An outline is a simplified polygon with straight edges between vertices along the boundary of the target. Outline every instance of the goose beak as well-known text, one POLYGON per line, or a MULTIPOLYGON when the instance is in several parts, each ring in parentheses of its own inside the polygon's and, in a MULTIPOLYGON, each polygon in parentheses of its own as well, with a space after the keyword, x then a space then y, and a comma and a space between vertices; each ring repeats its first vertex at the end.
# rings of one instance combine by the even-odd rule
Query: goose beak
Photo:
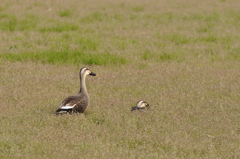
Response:
POLYGON ((92 72, 88 75, 94 76, 98 76, 99 75, 92 72))

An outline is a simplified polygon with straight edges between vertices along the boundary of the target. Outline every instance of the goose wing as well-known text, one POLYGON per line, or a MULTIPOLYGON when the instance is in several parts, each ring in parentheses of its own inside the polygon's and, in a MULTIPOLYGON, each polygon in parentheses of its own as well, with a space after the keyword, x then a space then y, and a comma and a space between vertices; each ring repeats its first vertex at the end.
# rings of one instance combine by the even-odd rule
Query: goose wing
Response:
POLYGON ((68 113, 73 111, 74 108, 74 111, 82 112, 86 109, 84 107, 82 111, 82 107, 83 107, 87 106, 88 102, 87 102, 88 100, 84 98, 86 97, 79 95, 81 96, 70 96, 63 100, 63 101, 60 105, 58 109, 56 111, 57 114, 68 113))
POLYGON ((77 97, 75 96, 70 96, 65 99, 63 101, 60 105, 59 107, 56 111, 57 114, 61 113, 65 113, 73 111, 72 110, 76 105, 77 104, 73 101, 75 101, 77 97))
POLYGON ((76 105, 77 104, 72 105, 72 103, 67 103, 69 104, 60 106, 60 109, 64 110, 73 109, 76 105))

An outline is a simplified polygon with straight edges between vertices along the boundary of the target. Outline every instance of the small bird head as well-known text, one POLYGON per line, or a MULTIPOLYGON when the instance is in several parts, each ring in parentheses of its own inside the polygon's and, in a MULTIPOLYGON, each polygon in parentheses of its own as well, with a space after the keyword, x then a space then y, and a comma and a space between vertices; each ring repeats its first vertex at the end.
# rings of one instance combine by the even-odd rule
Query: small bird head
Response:
POLYGON ((150 106, 147 102, 143 101, 139 101, 136 106, 136 107, 141 108, 145 108, 150 106))

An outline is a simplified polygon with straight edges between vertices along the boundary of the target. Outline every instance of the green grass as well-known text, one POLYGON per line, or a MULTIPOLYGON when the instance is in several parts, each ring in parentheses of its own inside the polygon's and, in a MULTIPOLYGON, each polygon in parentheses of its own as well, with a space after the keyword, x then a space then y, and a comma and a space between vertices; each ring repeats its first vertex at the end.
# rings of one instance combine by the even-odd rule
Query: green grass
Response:
POLYGON ((229 53, 227 57, 228 58, 232 60, 235 60, 240 61, 240 48, 233 48, 231 52, 230 51, 230 55, 229 53))
POLYGON ((142 55, 142 59, 144 60, 148 60, 152 61, 152 60, 160 62, 165 61, 176 61, 180 60, 179 61, 183 60, 184 56, 185 55, 180 52, 175 52, 167 53, 165 52, 153 53, 148 50, 146 50, 142 55))
POLYGON ((100 22, 108 19, 108 18, 107 14, 105 14, 101 12, 92 12, 94 13, 90 13, 90 14, 86 16, 81 18, 80 22, 82 23, 86 22, 84 23, 89 23, 100 22))
POLYGON ((59 11, 59 16, 62 17, 70 17, 72 13, 71 12, 70 10, 63 10, 59 11))
POLYGON ((32 53, 12 54, 14 53, 1 54, 0 57, 4 57, 6 60, 13 61, 34 61, 49 64, 54 64, 61 65, 59 64, 68 65, 77 65, 81 64, 90 65, 96 64, 94 65, 122 65, 127 63, 127 60, 124 58, 109 54, 110 53, 102 53, 98 54, 90 53, 89 54, 76 51, 69 51, 65 52, 59 51, 53 51, 49 51, 36 53, 32 53))
POLYGON ((226 1, 222 0, 184 1, 177 0, 173 1, 105 1, 58 1, 52 0, 48 1, 34 2, 24 1, 3 1, 0 5, 0 99, 1 103, 0 138, 0 158, 122 158, 235 158, 239 158, 240 132, 239 126, 240 80, 239 72, 240 64, 240 13, 237 0, 226 1), (76 94, 79 90, 79 70, 83 67, 87 67, 99 76, 95 77, 88 76, 86 80, 90 101, 90 105, 84 114, 79 114, 55 116, 54 112, 65 97, 76 94), (130 108, 140 100, 146 100, 152 107, 146 111, 133 113, 130 108))
POLYGON ((1 20, 0 27, 1 30, 12 31, 14 31, 17 23, 16 17, 14 15, 2 14, 0 16, 1 20))
POLYGON ((176 45, 180 45, 187 44, 191 41, 190 40, 187 36, 179 34, 167 34, 169 35, 164 35, 163 38, 163 40, 166 40, 164 41, 168 40, 172 42, 176 45))
POLYGON ((144 10, 144 6, 139 6, 141 5, 133 7, 133 11, 138 12, 143 12, 144 10))
POLYGON ((55 24, 51 25, 53 26, 43 27, 38 30, 41 32, 57 32, 72 31, 77 31, 79 28, 79 26, 75 24, 68 24, 62 23, 64 24, 60 23, 55 24))
POLYGON ((37 24, 37 22, 38 18, 31 14, 26 15, 24 18, 18 19, 15 15, 7 14, 0 14, 0 18, 1 20, 0 25, 0 29, 6 31, 17 31, 34 30, 36 28, 37 24))

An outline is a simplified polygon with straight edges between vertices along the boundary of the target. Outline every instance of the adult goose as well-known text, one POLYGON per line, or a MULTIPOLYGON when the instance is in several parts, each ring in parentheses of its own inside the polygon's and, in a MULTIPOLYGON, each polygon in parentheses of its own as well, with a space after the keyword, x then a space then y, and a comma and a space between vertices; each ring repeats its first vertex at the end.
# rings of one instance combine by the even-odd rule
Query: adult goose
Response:
POLYGON ((141 100, 141 101, 138 102, 136 106, 132 107, 131 111, 140 110, 142 110, 150 106, 147 102, 141 100))
POLYGON ((70 96, 64 99, 57 110, 56 109, 56 114, 62 114, 75 112, 73 113, 83 113, 86 109, 88 105, 89 101, 89 97, 86 86, 85 81, 86 76, 89 75, 94 76, 98 76, 98 75, 92 72, 87 68, 85 68, 85 67, 81 69, 79 73, 80 79, 80 89, 78 94, 73 96, 70 96))

